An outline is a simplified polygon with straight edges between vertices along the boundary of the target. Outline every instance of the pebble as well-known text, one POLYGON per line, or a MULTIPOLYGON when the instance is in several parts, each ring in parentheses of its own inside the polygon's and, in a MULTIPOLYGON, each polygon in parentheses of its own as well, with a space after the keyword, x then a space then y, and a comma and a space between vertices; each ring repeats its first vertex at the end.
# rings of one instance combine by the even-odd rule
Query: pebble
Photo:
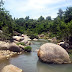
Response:
POLYGON ((16 52, 12 52, 8 50, 0 50, 0 60, 5 59, 5 58, 8 59, 12 56, 16 55, 18 53, 16 52))

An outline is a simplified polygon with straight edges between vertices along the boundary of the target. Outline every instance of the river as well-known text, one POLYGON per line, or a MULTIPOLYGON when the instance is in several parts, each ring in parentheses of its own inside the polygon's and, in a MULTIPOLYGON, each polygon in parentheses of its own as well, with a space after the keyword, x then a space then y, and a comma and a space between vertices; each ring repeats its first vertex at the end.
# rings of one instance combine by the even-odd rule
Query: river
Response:
POLYGON ((72 64, 64 64, 60 65, 56 64, 48 64, 40 62, 37 56, 37 52, 35 52, 36 49, 40 49, 38 48, 43 44, 49 42, 47 40, 41 39, 38 41, 32 41, 33 44, 31 46, 33 50, 33 52, 29 53, 24 53, 20 55, 13 57, 8 60, 1 61, 0 64, 0 71, 5 65, 12 64, 22 69, 23 69, 24 72, 72 72, 72 64))

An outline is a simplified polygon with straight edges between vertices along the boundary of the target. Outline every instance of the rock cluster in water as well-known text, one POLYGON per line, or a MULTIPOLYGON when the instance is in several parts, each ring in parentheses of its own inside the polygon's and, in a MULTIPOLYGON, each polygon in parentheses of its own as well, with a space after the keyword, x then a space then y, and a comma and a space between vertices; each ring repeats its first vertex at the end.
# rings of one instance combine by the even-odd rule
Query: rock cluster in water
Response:
POLYGON ((23 35, 19 36, 13 36, 13 40, 15 41, 11 42, 0 41, 0 60, 6 58, 8 58, 16 54, 20 54, 23 50, 24 52, 24 47, 31 44, 32 43, 28 40, 32 40, 26 35, 21 34, 23 35), (17 43, 24 43, 25 45, 26 46, 19 44, 18 46, 17 43))
POLYGON ((17 43, 22 42, 27 45, 30 45, 31 44, 30 40, 32 40, 26 35, 22 34, 21 36, 13 36, 14 42, 17 43))

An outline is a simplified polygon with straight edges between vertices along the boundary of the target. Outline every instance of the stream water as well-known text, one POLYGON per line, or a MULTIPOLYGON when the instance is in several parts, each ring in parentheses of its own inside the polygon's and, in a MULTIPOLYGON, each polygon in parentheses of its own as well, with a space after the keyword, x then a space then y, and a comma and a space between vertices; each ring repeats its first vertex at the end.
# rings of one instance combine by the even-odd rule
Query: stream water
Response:
POLYGON ((41 39, 38 41, 32 41, 33 44, 31 46, 33 50, 33 52, 29 53, 24 53, 20 55, 13 57, 8 60, 1 61, 0 64, 0 71, 5 65, 12 64, 22 69, 23 69, 24 72, 72 72, 72 64, 64 64, 60 65, 56 64, 49 64, 43 63, 39 61, 37 56, 37 52, 35 52, 36 49, 40 49, 38 48, 43 44, 49 42, 47 40, 41 39))

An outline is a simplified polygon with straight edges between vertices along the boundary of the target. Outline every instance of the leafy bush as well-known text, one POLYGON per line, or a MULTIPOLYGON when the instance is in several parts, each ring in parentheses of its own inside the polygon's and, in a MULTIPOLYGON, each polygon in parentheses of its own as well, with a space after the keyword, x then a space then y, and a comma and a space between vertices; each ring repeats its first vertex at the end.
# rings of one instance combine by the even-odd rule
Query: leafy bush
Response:
POLYGON ((17 43, 18 46, 20 44, 24 46, 26 45, 22 42, 18 42, 20 43, 17 43))
POLYGON ((12 36, 11 38, 11 32, 10 34, 6 33, 2 32, 4 33, 0 33, 0 40, 11 40, 12 36))
POLYGON ((50 38, 56 37, 56 35, 52 33, 50 33, 49 35, 49 39, 50 38))
POLYGON ((24 51, 31 52, 32 48, 33 47, 28 46, 24 48, 24 51))
POLYGON ((34 35, 30 35, 30 39, 34 39, 34 38, 38 39, 38 36, 34 35))

